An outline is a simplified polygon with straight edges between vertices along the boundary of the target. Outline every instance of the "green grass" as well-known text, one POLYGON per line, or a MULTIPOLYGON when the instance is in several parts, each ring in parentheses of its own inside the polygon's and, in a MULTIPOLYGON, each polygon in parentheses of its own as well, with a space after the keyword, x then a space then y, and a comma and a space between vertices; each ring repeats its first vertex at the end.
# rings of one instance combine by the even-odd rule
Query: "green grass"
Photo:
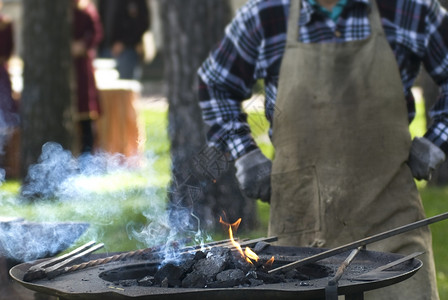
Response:
POLYGON ((155 173, 153 175, 158 182, 158 186, 161 187, 169 181, 170 177, 170 164, 171 162, 169 152, 170 147, 168 139, 168 134, 167 130, 168 126, 167 111, 162 109, 155 109, 151 110, 147 109, 142 109, 140 112, 140 122, 144 127, 146 139, 144 148, 151 154, 154 160, 152 168, 154 169, 155 173))
MULTIPOLYGON (((107 176, 80 178, 80 197, 41 202, 25 203, 17 197, 21 184, 16 181, 7 181, 0 188, 0 216, 19 216, 31 221, 76 221, 89 222, 91 225, 87 233, 77 242, 76 246, 92 239, 106 244, 106 251, 128 251, 147 246, 133 236, 131 232, 138 231, 144 226, 153 226, 156 232, 167 230, 162 217, 166 198, 166 187, 170 177, 170 169, 169 146, 167 132, 167 111, 158 109, 145 109, 140 112, 140 123, 144 125, 146 138, 144 148, 148 150, 143 168, 126 171, 120 170, 107 176), (150 222, 159 218, 159 222, 150 222)), ((441 299, 448 299, 448 255, 445 235, 447 226, 446 221, 431 225, 437 270, 437 277, 441 299)), ((418 185, 424 204, 427 215, 431 216, 448 211, 448 187, 438 187, 428 186, 422 181, 418 185)), ((267 135, 267 124, 262 111, 252 110, 249 115, 249 123, 263 152, 269 157, 273 157, 273 150, 267 135)), ((258 213, 260 224, 258 229, 246 235, 250 237, 265 236, 269 219, 269 205, 258 201, 258 213)), ((422 103, 419 103, 418 117, 411 125, 412 135, 420 135, 424 133, 425 124, 422 111, 422 103)), ((155 234, 153 244, 160 242, 160 234, 155 234)), ((225 238, 225 234, 214 234, 215 239, 225 238)))
MULTIPOLYGON (((446 251, 448 243, 446 237, 447 228, 448 224, 447 221, 441 221, 430 226, 433 237, 433 247, 437 272, 438 287, 441 299, 448 299, 448 252, 446 251)), ((436 215, 448 211, 448 187, 437 187, 429 186, 420 189, 422 200, 428 217, 436 215)))

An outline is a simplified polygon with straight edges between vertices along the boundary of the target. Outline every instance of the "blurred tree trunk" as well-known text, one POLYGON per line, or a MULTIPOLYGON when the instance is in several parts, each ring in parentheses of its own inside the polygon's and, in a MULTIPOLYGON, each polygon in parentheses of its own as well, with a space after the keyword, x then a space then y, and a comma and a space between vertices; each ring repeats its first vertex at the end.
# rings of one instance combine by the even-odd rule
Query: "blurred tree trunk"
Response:
MULTIPOLYGON (((438 98, 439 94, 439 88, 424 68, 419 76, 417 84, 422 88, 424 101, 425 101, 425 107, 427 126, 431 126, 430 125, 432 121, 429 115, 429 112, 436 102, 438 98)), ((439 185, 439 186, 448 184, 448 159, 435 171, 429 183, 433 185, 439 185)), ((440 0, 441 5, 446 9, 448 9, 448 0, 440 0)))
POLYGON ((24 87, 22 92, 20 113, 21 117, 21 172, 24 177, 29 166, 37 162, 43 143, 50 141, 57 142, 67 149, 71 149, 73 137, 73 124, 71 118, 71 95, 70 80, 72 64, 70 50, 70 41, 71 37, 70 24, 71 0, 23 0, 23 33, 24 87))
POLYGON ((201 229, 216 229, 220 215, 226 214, 229 222, 233 222, 241 216, 242 220, 241 229, 253 229, 257 222, 256 213, 256 201, 249 199, 245 199, 240 192, 234 174, 234 167, 224 154, 206 147, 205 142, 205 126, 203 122, 197 98, 197 79, 196 72, 213 47, 223 36, 225 25, 230 21, 231 15, 230 0, 159 0, 162 23, 165 64, 165 78, 167 85, 167 94, 169 105, 169 134, 171 145, 172 171, 172 178, 170 200, 172 219, 186 223, 187 218, 190 226, 196 226, 199 219, 201 229))

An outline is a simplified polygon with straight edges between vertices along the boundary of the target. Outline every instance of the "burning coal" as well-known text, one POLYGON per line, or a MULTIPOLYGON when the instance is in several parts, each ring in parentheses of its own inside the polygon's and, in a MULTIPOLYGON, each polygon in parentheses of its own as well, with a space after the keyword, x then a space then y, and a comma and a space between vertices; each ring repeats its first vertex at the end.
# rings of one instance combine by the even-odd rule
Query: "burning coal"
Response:
MULTIPOLYGON (((236 233, 237 230, 241 222, 241 218, 240 218, 235 222, 231 224, 228 223, 224 221, 223 220, 221 216, 219 222, 228 228, 229 237, 231 242, 235 248, 246 262, 252 265, 254 265, 254 263, 258 262, 259 258, 257 254, 248 247, 247 246, 243 252, 243 250, 241 246, 234 238, 234 232, 236 233)), ((266 268, 271 267, 274 261, 274 257, 272 257, 265 263, 264 267, 266 268)))
MULTIPOLYGON (((325 266, 313 264, 290 271, 277 274, 269 274, 264 256, 259 259, 259 263, 248 263, 232 245, 228 247, 215 246, 203 251, 188 251, 181 254, 179 261, 167 263, 161 266, 157 263, 146 262, 141 269, 135 269, 134 273, 125 269, 107 271, 100 273, 100 279, 113 282, 118 287, 138 286, 172 288, 219 288, 242 287, 250 287, 274 283, 301 282, 310 280, 327 276, 333 271, 325 266)), ((267 243, 261 242, 255 245, 254 249, 263 249, 267 243)))
MULTIPOLYGON (((205 246, 195 250, 188 250, 171 247, 177 252, 176 259, 171 256, 163 261, 152 273, 134 282, 134 284, 146 286, 195 288, 216 288, 231 287, 241 285, 255 286, 265 283, 273 283, 284 282, 286 278, 295 279, 297 274, 291 273, 285 276, 269 275, 267 272, 271 267, 274 262, 274 255, 267 260, 261 260, 257 254, 248 246, 244 248, 240 244, 234 237, 242 218, 231 224, 224 222, 221 217, 219 222, 225 226, 229 234, 228 246, 205 246)), ((255 246, 261 250, 270 245, 266 243, 259 243, 255 246)), ((132 281, 120 281, 122 285, 132 284, 132 281)), ((108 277, 107 272, 104 276, 108 277)))

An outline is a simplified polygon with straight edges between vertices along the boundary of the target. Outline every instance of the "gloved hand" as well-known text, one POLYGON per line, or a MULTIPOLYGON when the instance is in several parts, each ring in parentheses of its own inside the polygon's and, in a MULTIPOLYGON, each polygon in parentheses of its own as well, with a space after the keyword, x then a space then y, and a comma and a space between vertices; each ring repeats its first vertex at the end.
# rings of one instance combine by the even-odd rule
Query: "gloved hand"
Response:
POLYGON ((240 185, 240 188, 247 197, 256 199, 260 198, 264 202, 270 202, 271 186, 270 178, 272 166, 272 162, 262 154, 261 150, 257 149, 248 153, 237 159, 235 163, 236 170, 236 177, 240 185))
POLYGON ((416 137, 412 142, 408 164, 411 170, 413 176, 418 180, 424 179, 425 180, 430 180, 433 171, 445 161, 445 154, 440 148, 424 137, 420 138, 416 137))

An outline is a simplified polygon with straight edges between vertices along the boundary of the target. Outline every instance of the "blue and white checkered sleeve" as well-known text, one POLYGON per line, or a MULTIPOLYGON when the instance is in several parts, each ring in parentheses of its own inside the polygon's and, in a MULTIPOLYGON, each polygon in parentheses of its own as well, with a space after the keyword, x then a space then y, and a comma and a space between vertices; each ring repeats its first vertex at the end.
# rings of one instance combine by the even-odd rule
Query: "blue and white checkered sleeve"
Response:
POLYGON ((207 139, 210 145, 229 153, 235 159, 256 148, 247 120, 247 115, 243 112, 241 103, 252 96, 252 89, 255 82, 255 72, 258 56, 258 45, 261 34, 255 31, 261 27, 257 25, 256 17, 251 15, 248 10, 241 10, 239 14, 226 29, 225 37, 213 51, 200 68, 198 72, 199 78, 199 86, 198 95, 204 121, 208 126, 207 139))
POLYGON ((439 86, 441 92, 437 102, 433 109, 429 113, 430 117, 432 118, 433 122, 424 136, 442 149, 448 155, 448 82, 439 86))
POLYGON ((225 152, 229 152, 232 158, 235 159, 256 148, 256 144, 252 137, 249 126, 247 122, 247 115, 242 111, 241 102, 232 99, 224 93, 207 85, 202 83, 199 88, 200 100, 199 104, 202 110, 203 119, 208 127, 207 138, 209 145, 217 148, 225 152))

